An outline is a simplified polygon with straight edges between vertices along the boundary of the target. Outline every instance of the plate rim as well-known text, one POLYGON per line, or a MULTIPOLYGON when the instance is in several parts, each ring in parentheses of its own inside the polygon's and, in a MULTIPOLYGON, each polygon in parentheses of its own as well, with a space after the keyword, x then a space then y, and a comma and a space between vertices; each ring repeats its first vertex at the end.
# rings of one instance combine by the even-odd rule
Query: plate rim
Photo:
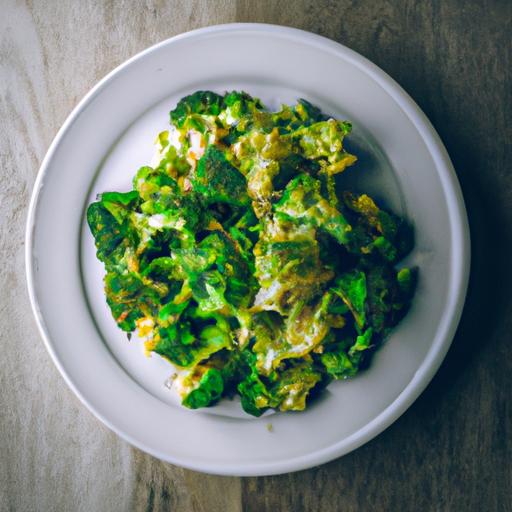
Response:
MULTIPOLYGON (((90 412, 112 431, 130 444, 162 460, 193 470, 222 475, 251 476, 279 474, 310 468, 338 458, 363 445, 380 434, 399 418, 423 392, 437 372, 451 345, 463 311, 469 281, 471 250, 469 224, 461 188, 452 163, 446 149, 434 127, 421 109, 397 82, 370 60, 340 43, 305 30, 273 24, 259 23, 228 23, 199 28, 179 34, 155 44, 136 54, 119 65, 94 85, 73 109, 58 131, 41 163, 33 188, 27 216, 25 236, 25 268, 29 299, 39 332, 53 362, 69 387, 90 412), (221 32, 242 31, 276 34, 285 38, 295 38, 346 59, 367 74, 391 96, 417 130, 433 159, 446 197, 449 218, 453 225, 453 231, 459 235, 460 245, 454 245, 454 256, 457 264, 453 266, 456 294, 449 314, 450 318, 440 335, 441 341, 437 350, 432 354, 430 349, 411 380, 398 396, 386 408, 363 427, 341 441, 315 452, 279 461, 250 464, 224 463, 220 466, 213 464, 192 463, 156 451, 122 431, 96 410, 94 405, 85 398, 59 360, 38 303, 35 283, 33 247, 37 208, 44 178, 49 169, 54 154, 64 135, 91 101, 124 69, 149 54, 181 40, 221 32)), ((445 311, 442 320, 448 316, 445 311)))

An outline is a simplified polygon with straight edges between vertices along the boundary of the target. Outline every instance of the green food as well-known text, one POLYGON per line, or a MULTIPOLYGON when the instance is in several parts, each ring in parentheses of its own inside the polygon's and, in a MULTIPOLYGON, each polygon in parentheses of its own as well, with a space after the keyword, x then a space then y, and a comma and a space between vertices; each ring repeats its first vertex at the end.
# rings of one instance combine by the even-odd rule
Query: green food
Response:
POLYGON ((170 114, 170 129, 157 135, 158 165, 141 167, 134 177, 132 192, 104 192, 88 208, 87 219, 97 247, 97 257, 105 264, 105 298, 119 327, 128 333, 137 330, 149 354, 154 351, 178 368, 176 383, 184 406, 195 409, 217 403, 223 397, 239 394, 243 409, 256 417, 268 409, 304 410, 308 398, 336 379, 351 377, 367 366, 373 353, 408 310, 415 287, 415 271, 395 266, 412 249, 411 229, 401 218, 378 207, 368 195, 344 191, 341 173, 357 159, 344 149, 343 140, 351 131, 350 123, 331 119, 305 100, 276 112, 267 111, 259 100, 235 90, 222 96, 210 91, 199 91, 182 99, 170 114))

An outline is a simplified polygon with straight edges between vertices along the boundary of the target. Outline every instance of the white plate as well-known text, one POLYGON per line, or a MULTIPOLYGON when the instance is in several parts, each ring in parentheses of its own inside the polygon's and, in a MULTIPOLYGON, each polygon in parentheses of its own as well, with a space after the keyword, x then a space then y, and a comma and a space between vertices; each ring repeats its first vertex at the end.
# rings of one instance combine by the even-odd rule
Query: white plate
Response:
POLYGON ((356 53, 330 40, 299 30, 268 25, 234 24, 205 28, 169 39, 135 56, 103 79, 77 106, 58 133, 43 162, 34 189, 27 226, 26 255, 28 284, 33 309, 49 352, 69 386, 99 419, 131 444, 166 461, 200 471, 232 475, 264 475, 299 470, 334 459, 367 442, 396 420, 414 401, 430 381, 448 350, 461 314, 469 272, 469 235, 462 195, 448 155, 430 123, 406 93, 380 69, 356 53), (95 259, 93 241, 84 223, 84 209, 99 191, 128 189, 136 169, 152 160, 154 135, 168 123, 168 112, 181 96, 199 89, 227 90, 236 88, 258 96, 272 107, 304 97, 334 116, 350 119, 355 127, 349 143, 361 160, 343 176, 348 187, 365 189, 411 220, 416 230, 416 247, 408 260, 420 267, 420 282, 411 312, 375 356, 370 370, 351 380, 331 384, 323 397, 302 413, 279 413, 257 419, 239 413, 237 404, 228 403, 203 411, 191 411, 181 408, 162 384, 172 369, 157 356, 147 359, 142 354, 141 343, 134 337, 130 343, 116 327, 105 304, 102 288, 103 269, 95 259))

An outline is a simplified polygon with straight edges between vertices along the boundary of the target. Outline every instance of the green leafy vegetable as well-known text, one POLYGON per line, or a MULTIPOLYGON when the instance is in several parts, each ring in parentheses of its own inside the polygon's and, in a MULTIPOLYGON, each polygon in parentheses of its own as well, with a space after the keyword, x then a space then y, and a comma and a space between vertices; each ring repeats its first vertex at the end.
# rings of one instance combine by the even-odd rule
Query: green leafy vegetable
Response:
POLYGON ((249 198, 247 194, 246 181, 243 175, 227 161, 223 151, 212 145, 207 148, 203 157, 199 160, 195 176, 192 181, 194 190, 203 195, 207 204, 218 202, 233 204, 239 206, 243 206, 249 202, 249 198))
POLYGON ((196 387, 186 394, 182 401, 183 405, 192 409, 195 409, 210 406, 220 399, 224 390, 224 383, 221 371, 215 368, 211 368, 206 371, 199 380, 197 387, 196 387))
POLYGON ((106 301, 118 326, 126 332, 138 331, 149 354, 157 354, 173 364, 177 372, 175 383, 184 406, 194 409, 212 406, 224 397, 239 396, 243 410, 256 417, 270 409, 303 410, 310 399, 332 380, 350 378, 367 367, 373 353, 407 312, 414 293, 417 271, 394 266, 413 248, 412 230, 404 220, 380 207, 370 196, 344 190, 342 173, 357 160, 344 147, 344 140, 351 132, 351 123, 331 118, 304 99, 270 113, 259 100, 240 90, 222 95, 211 91, 198 91, 183 98, 170 113, 170 128, 157 136, 157 165, 141 167, 135 174, 131 192, 103 192, 87 209, 87 220, 96 245, 98 259, 104 263, 106 301))
POLYGON ((179 127, 183 126, 188 117, 194 114, 216 116, 220 113, 223 100, 222 96, 210 91, 198 91, 185 97, 179 101, 175 109, 170 112, 170 116, 171 124, 174 124, 179 127))
POLYGON ((336 286, 331 288, 344 302, 351 312, 354 318, 356 327, 360 330, 363 329, 366 323, 366 300, 367 296, 366 277, 364 272, 355 270, 341 275, 336 281, 336 286))
POLYGON ((284 215, 287 220, 297 223, 306 223, 318 228, 332 236, 341 244, 347 243, 351 227, 342 214, 321 195, 321 183, 307 174, 300 174, 289 182, 284 191, 282 199, 277 203, 274 209, 279 214, 284 215))

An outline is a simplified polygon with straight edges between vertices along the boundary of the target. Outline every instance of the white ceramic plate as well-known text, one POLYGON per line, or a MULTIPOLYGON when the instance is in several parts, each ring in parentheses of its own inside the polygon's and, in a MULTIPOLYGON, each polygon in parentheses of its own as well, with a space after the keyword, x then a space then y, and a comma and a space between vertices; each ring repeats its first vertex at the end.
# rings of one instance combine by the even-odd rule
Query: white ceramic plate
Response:
POLYGON ((76 107, 57 135, 44 160, 35 185, 28 221, 26 246, 27 276, 32 306, 48 350, 69 386, 98 418, 127 441, 165 461, 204 472, 234 475, 257 475, 281 473, 317 465, 340 456, 370 440, 397 419, 419 395, 436 372, 449 347, 462 311, 469 271, 469 239, 467 221, 460 189, 447 153, 430 123, 406 93, 386 74, 358 54, 334 42, 303 31, 269 25, 235 24, 205 28, 169 39, 135 56, 103 79, 76 107), (157 356, 147 359, 142 354, 141 344, 134 337, 130 343, 116 327, 105 303, 102 287, 103 268, 95 259, 93 241, 84 223, 84 209, 99 191, 128 189, 136 169, 152 160, 154 135, 168 124, 168 112, 183 95, 199 89, 225 90, 244 89, 272 107, 304 97, 333 116, 350 119, 355 128, 348 144, 361 160, 343 176, 348 188, 365 189, 411 220, 416 229, 416 247, 409 260, 420 267, 420 282, 411 312, 375 356, 370 370, 351 380, 331 384, 322 398, 302 413, 279 413, 257 419, 239 413, 238 404, 227 403, 201 412, 182 409, 162 383, 172 370, 157 356))

